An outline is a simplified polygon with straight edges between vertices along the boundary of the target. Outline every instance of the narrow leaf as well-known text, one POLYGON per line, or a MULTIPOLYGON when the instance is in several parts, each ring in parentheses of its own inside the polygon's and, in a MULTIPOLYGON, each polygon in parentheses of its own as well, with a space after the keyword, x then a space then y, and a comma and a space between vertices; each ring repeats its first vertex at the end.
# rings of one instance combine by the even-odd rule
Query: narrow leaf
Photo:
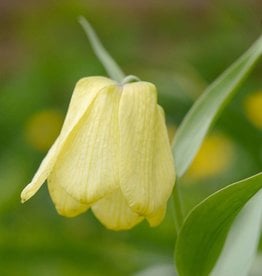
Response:
POLYGON ((248 275, 252 265, 254 259, 256 255, 257 247, 261 231, 262 213, 262 190, 261 190, 253 197, 252 197, 240 212, 234 222, 227 237, 225 244, 217 262, 212 272, 212 276, 229 276, 233 275, 244 276, 248 275))
POLYGON ((195 103, 188 113, 177 131, 174 142, 173 148, 173 152, 175 160, 176 170, 178 177, 182 176, 191 163, 202 143, 208 131, 221 111, 234 95, 236 90, 240 84, 248 74, 262 53, 262 35, 248 51, 247 51, 234 63, 216 80, 212 83, 195 103))
POLYGON ((120 82, 125 78, 125 74, 123 73, 121 69, 115 61, 111 56, 106 50, 102 44, 94 30, 89 22, 82 16, 80 17, 79 18, 79 22, 82 26, 87 36, 96 55, 104 67, 108 74, 112 79, 117 81, 120 82))
POLYGON ((262 173, 232 184, 210 196, 193 209, 188 216, 178 236, 175 252, 176 264, 180 276, 189 276, 193 275, 198 276, 204 276, 209 274, 218 259, 230 229, 234 221, 241 210, 245 205, 262 187, 262 173))

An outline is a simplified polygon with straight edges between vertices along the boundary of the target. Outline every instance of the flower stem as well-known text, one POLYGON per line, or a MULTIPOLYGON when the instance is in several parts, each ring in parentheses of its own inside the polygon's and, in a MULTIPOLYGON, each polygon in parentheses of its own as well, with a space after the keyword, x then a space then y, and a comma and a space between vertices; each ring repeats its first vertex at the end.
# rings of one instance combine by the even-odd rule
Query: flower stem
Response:
POLYGON ((131 75, 126 76, 123 80, 122 79, 121 85, 125 85, 124 84, 136 81, 140 81, 140 80, 137 76, 131 75))
POLYGON ((178 234, 183 223, 184 219, 184 214, 182 202, 181 197, 181 193, 179 185, 180 183, 177 181, 174 187, 173 192, 173 200, 174 218, 175 226, 177 234, 178 234))

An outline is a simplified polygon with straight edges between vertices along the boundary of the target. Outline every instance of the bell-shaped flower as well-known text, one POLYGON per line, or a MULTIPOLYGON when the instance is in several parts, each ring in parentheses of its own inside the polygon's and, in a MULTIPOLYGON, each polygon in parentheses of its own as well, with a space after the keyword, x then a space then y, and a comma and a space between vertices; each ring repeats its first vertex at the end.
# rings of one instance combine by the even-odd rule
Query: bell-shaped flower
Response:
POLYGON ((157 103, 157 93, 154 85, 147 82, 137 82, 120 85, 114 81, 104 77, 88 77, 80 80, 76 85, 64 123, 60 134, 42 162, 31 182, 23 190, 21 196, 23 202, 32 197, 47 179, 49 192, 59 214, 69 217, 75 216, 91 208, 95 215, 107 228, 117 230, 129 229, 146 218, 151 226, 158 225, 163 219, 168 199, 171 194, 175 179, 173 160, 168 138, 163 110, 157 103))

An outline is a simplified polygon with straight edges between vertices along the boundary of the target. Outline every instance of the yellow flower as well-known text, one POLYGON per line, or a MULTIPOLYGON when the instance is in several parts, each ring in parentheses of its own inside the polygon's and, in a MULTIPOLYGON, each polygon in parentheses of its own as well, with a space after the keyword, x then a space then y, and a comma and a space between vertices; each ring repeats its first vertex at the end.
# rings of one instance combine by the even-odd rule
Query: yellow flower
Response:
POLYGON ((258 91, 252 94, 247 97, 245 102, 244 105, 245 112, 247 117, 253 125, 257 127, 258 129, 262 129, 262 91, 258 91))
POLYGON ((213 133, 206 137, 199 151, 186 174, 188 178, 196 180, 201 180, 205 178, 213 177, 226 170, 230 165, 232 161, 233 153, 233 147, 232 143, 229 138, 221 133, 213 133))
POLYGON ((69 217, 78 215, 91 207, 95 215, 106 227, 116 230, 129 229, 146 218, 151 226, 158 225, 164 217, 167 201, 172 191, 175 179, 174 166, 166 128, 163 110, 157 103, 157 95, 155 86, 147 82, 138 82, 121 85, 107 78, 101 77, 88 77, 80 80, 76 85, 65 121, 60 134, 42 162, 32 181, 23 190, 21 196, 23 202, 32 197, 47 179, 49 192, 59 214, 69 217))
POLYGON ((31 116, 27 122, 25 128, 25 137, 28 143, 36 149, 40 151, 46 151, 52 144, 59 133, 63 122, 63 118, 62 113, 57 110, 53 109, 48 109, 36 113, 31 116))

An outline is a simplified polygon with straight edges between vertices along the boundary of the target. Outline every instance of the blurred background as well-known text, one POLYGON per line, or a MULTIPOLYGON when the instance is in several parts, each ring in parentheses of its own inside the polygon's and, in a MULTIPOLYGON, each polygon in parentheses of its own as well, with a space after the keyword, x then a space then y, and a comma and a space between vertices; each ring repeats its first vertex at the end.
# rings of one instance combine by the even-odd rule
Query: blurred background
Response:
MULTIPOLYGON (((24 205, 20 204, 20 192, 31 179, 50 146, 59 132, 76 81, 84 76, 105 75, 105 72, 93 53, 86 37, 77 20, 78 15, 83 15, 90 21, 108 50, 127 74, 134 74, 157 85, 159 92, 159 100, 166 112, 171 141, 182 119, 192 104, 208 85, 251 45, 262 32, 262 2, 258 0, 186 0, 182 1, 132 0, 85 1, 1 0, 0 5, 0 177, 0 275, 62 275, 174 275, 172 264, 175 236, 171 202, 164 222, 156 228, 150 228, 145 222, 127 232, 113 232, 106 229, 89 212, 72 219, 60 217, 56 212, 50 199, 45 184, 31 200, 24 205)), ((261 62, 239 89, 239 93, 225 110, 207 138, 188 172, 181 182, 184 208, 188 211, 198 202, 216 190, 237 180, 257 173, 262 168, 262 85, 261 80, 262 66, 261 62)), ((256 260, 252 275, 261 275, 261 258, 256 260)))

